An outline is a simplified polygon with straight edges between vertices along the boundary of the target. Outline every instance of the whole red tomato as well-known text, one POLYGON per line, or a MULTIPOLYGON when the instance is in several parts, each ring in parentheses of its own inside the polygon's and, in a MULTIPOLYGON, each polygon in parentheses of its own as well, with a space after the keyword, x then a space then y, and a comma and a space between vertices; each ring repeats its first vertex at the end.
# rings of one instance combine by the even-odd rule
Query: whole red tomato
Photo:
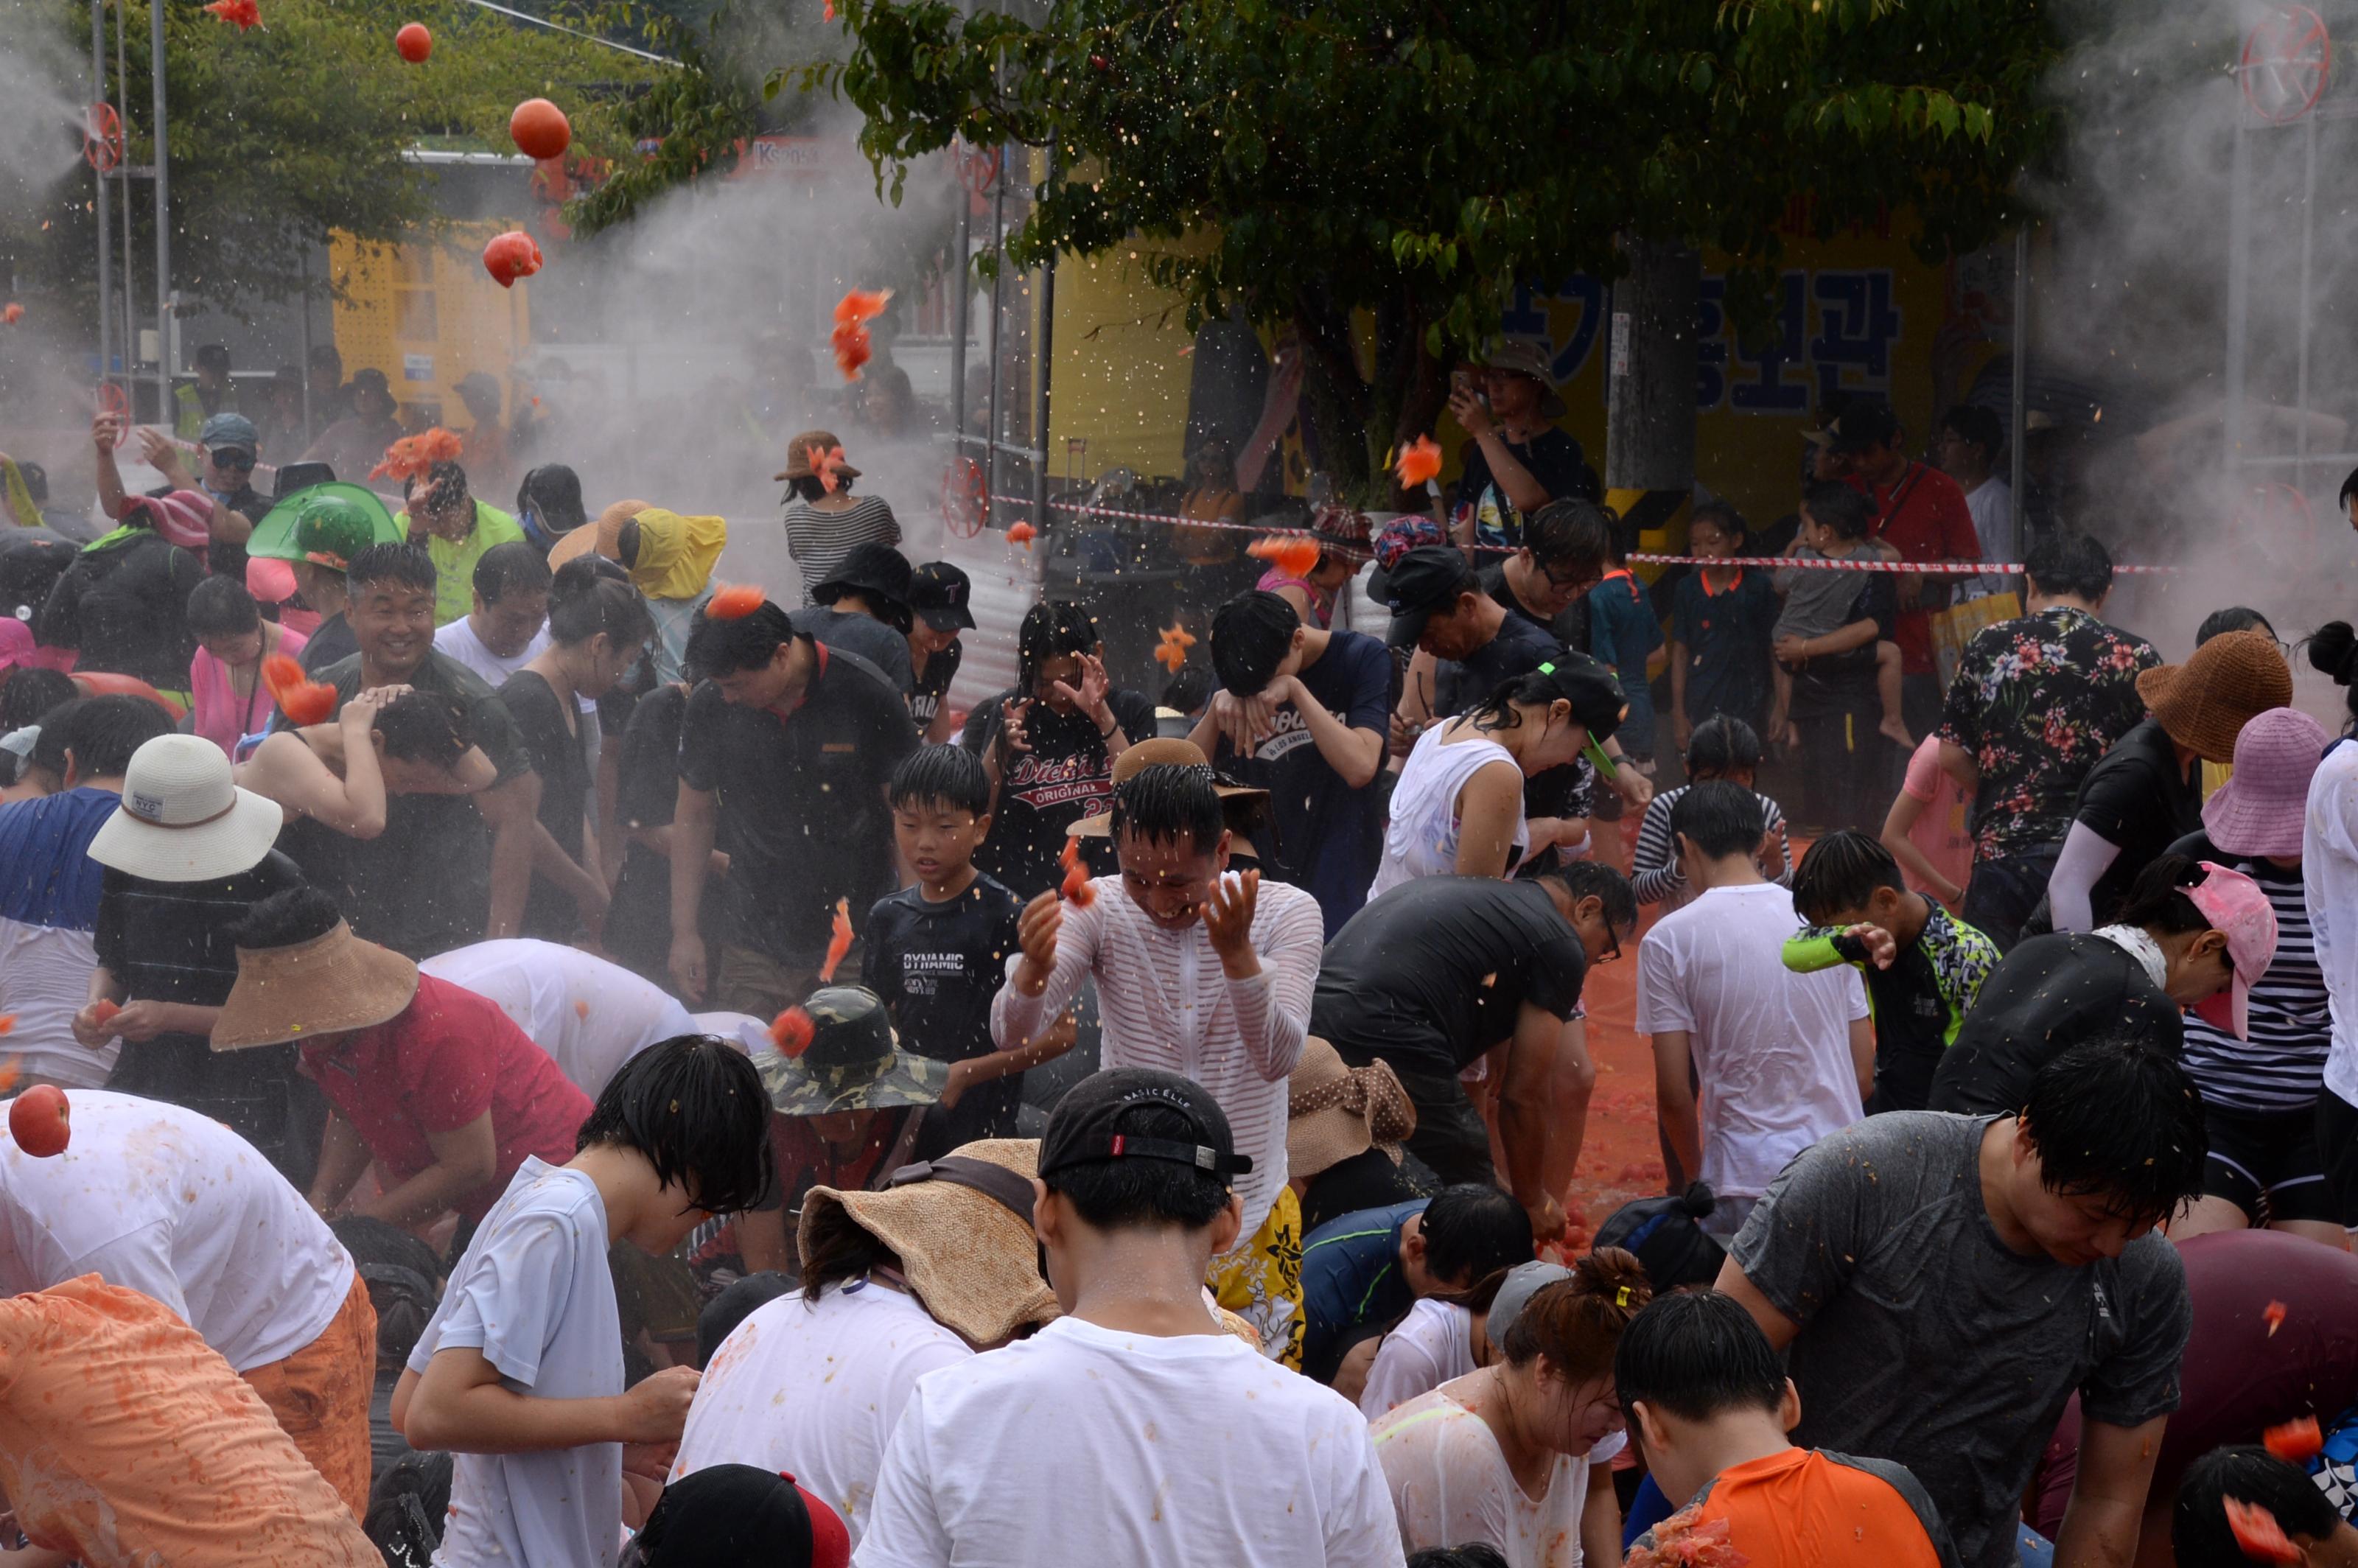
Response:
POLYGON ((39 1085, 25 1091, 13 1101, 8 1117, 9 1131, 20 1148, 28 1155, 45 1158, 61 1154, 69 1145, 70 1135, 69 1102, 64 1091, 52 1085, 39 1085))

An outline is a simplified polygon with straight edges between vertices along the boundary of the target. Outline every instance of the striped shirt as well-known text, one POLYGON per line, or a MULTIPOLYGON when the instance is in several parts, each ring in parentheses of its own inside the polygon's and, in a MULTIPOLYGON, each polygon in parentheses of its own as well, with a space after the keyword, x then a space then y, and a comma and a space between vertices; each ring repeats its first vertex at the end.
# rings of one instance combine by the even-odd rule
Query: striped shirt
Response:
MULTIPOLYGON (((2329 996, 2309 918, 2302 871, 2210 849, 2206 857, 2251 876, 2266 895, 2277 924, 2277 944, 2270 966, 2250 992, 2248 1005, 2249 1041, 2240 1041, 2194 1011, 2186 1012, 2183 1063, 2209 1105, 2244 1112, 2299 1111, 2315 1107, 2331 1040, 2329 996)), ((2183 839, 2171 852, 2185 853, 2183 839)))
POLYGON ((903 535, 892 509, 881 496, 870 495, 856 497, 849 507, 827 511, 800 499, 788 502, 782 514, 790 553, 801 571, 805 605, 812 603, 811 590, 831 575, 852 550, 862 544, 878 543, 898 546, 903 535))
MULTIPOLYGON (((1672 807, 1692 785, 1683 785, 1656 795, 1646 808, 1634 853, 1634 891, 1640 904, 1660 903, 1664 915, 1686 905, 1695 895, 1678 867, 1675 842, 1670 825, 1672 807)), ((1765 823, 1764 835, 1777 837, 1783 859, 1782 870, 1772 879, 1779 885, 1790 887, 1793 866, 1790 845, 1782 838, 1785 823, 1779 806, 1765 794, 1758 794, 1765 823)), ((1766 862, 1761 868, 1765 875, 1770 868, 1766 862)))
POLYGON ((1228 979, 1200 918, 1179 931, 1155 926, 1115 878, 1098 878, 1091 904, 1065 904, 1054 968, 1042 996, 1025 998, 1012 982, 1022 954, 1010 956, 1008 976, 992 1003, 992 1036, 1000 1050, 1018 1049, 1074 1000, 1086 979, 1097 979, 1103 1035, 1101 1066, 1158 1069, 1184 1076, 1211 1092, 1229 1121, 1235 1150, 1254 1162, 1236 1185, 1244 1209, 1242 1236, 1254 1236, 1287 1180, 1288 1081, 1302 1054, 1323 946, 1323 918, 1315 897, 1297 888, 1264 880, 1259 888, 1250 936, 1262 969, 1249 980, 1228 979))

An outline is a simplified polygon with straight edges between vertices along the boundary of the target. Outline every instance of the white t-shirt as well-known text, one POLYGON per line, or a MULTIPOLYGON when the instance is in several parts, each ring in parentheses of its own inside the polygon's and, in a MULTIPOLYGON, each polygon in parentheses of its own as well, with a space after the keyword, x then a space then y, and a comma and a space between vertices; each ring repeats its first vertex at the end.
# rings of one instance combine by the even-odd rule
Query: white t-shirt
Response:
POLYGON ((2324 1087, 2348 1104, 2358 1105, 2358 745, 2343 742, 2331 748, 2311 780, 2306 804, 2301 861, 2306 903, 2313 935, 2317 959, 2328 987, 2331 1040, 2323 1076, 2324 1087))
POLYGON ((437 629, 434 640, 435 648, 477 674, 496 691, 505 681, 547 648, 550 641, 546 621, 522 653, 508 658, 491 652, 471 626, 471 615, 461 617, 437 629))
POLYGON ((82 1046, 71 1033, 71 1020, 89 1000, 89 980, 97 965, 92 931, 41 925, 0 915, 0 1003, 16 1018, 16 1025, 0 1046, 25 1076, 56 1083, 70 1089, 96 1088, 107 1082, 121 1051, 121 1041, 113 1039, 97 1051, 82 1046))
MULTIPOLYGON (((438 1349, 478 1348, 512 1390, 538 1399, 618 1397, 624 1390, 620 1321, 608 1259, 607 1217, 594 1183, 588 1175, 528 1156, 477 1231, 409 1360, 409 1369, 422 1373, 438 1349)), ((456 1454, 449 1524, 433 1563, 456 1568, 499 1563, 526 1568, 611 1568, 618 1557, 622 1516, 622 1445, 608 1442, 557 1451, 456 1454)))
POLYGON ((1559 1454, 1542 1497, 1534 1500, 1516 1481, 1493 1433, 1480 1416, 1458 1402, 1444 1385, 1377 1420, 1371 1431, 1406 1552, 1480 1542, 1496 1547, 1510 1568, 1580 1568, 1583 1559, 1580 1527, 1593 1465, 1606 1464, 1627 1445, 1624 1433, 1613 1432, 1585 1455, 1559 1454))
POLYGON ((1416 1300, 1406 1317, 1384 1336, 1371 1366, 1358 1404, 1363 1414, 1371 1422, 1445 1383, 1476 1370, 1471 1342, 1472 1314, 1465 1306, 1431 1298, 1416 1300))
POLYGON ((738 1464, 794 1474, 799 1485, 835 1506, 856 1546, 867 1526, 886 1445, 919 1376, 972 1359, 975 1352, 953 1332, 936 1323, 913 1297, 881 1283, 856 1281, 828 1288, 816 1303, 796 1292, 766 1303, 745 1319, 715 1353, 695 1396, 670 1480, 719 1465, 738 1464))
MULTIPOLYGON (((2008 481, 1994 473, 1964 496, 1984 560, 2005 563, 2017 560, 2012 496, 2008 481)), ((1977 579, 1992 592, 2019 591, 2019 585, 2001 573, 1977 579)))
POLYGON ((1054 1563, 1120 1565, 1124 1568, 1316 1568, 1323 1564, 1395 1568, 1404 1556, 1364 1419, 1342 1397, 1269 1360, 1228 1333, 1163 1338, 1120 1333, 1064 1316, 1030 1337, 921 1379, 895 1429, 878 1485, 873 1512, 854 1559, 860 1568, 1034 1568, 1054 1563))
POLYGON ((1701 1089, 1699 1115, 1704 1157, 1700 1176, 1723 1196, 1758 1196, 1791 1157, 1863 1117, 1857 1074, 1849 1046, 1849 1022, 1869 1016, 1863 981, 1850 965, 1800 975, 1783 967, 1782 945, 1802 926, 1790 892, 1775 883, 1713 888, 1686 906, 1660 918, 1640 943, 1638 968, 1637 1029, 1643 1033, 1686 1030, 1701 1089))
POLYGON ((98 1090, 76 1090, 70 1095, 71 1141, 56 1158, 27 1157, 12 1140, 0 1138, 0 1297, 47 1289, 88 1272, 152 1297, 179 1314, 239 1373, 287 1357, 314 1342, 343 1307, 355 1276, 353 1261, 306 1200, 252 1145, 211 1118, 171 1104, 98 1090))
MULTIPOLYGON (((1464 735, 1445 745, 1441 741, 1449 720, 1437 720, 1420 736, 1403 765, 1390 803, 1390 817, 1381 859, 1367 896, 1370 900, 1401 883, 1422 876, 1454 874, 1461 833, 1457 801, 1466 783, 1485 766, 1501 762, 1515 766, 1513 754, 1494 741, 1464 735)), ((1529 850, 1529 825, 1519 812, 1512 839, 1518 852, 1529 850)))
POLYGON ((702 1032, 684 1007, 668 993, 633 972, 575 947, 540 940, 519 938, 487 941, 439 954, 420 962, 421 971, 490 1000, 556 1062, 570 1081, 594 1100, 620 1065, 646 1046, 680 1034, 702 1032))

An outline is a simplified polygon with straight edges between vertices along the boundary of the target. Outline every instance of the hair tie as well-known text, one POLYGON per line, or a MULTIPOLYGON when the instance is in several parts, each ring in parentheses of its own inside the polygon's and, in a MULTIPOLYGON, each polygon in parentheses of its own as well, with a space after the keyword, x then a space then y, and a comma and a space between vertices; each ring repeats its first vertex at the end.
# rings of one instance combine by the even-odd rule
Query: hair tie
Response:
POLYGON ((1616 1307, 1624 1308, 1628 1307, 1631 1289, 1627 1283, 1617 1288, 1616 1307))

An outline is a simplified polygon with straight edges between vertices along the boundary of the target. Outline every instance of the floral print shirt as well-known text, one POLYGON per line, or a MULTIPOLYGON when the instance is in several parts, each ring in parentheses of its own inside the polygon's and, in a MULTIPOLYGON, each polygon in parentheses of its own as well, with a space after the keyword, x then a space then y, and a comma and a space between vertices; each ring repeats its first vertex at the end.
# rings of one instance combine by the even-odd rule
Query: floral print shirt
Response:
POLYGON ((2069 830, 2078 789, 2090 768, 2147 712, 2135 685, 2138 674, 2163 662, 2150 643, 2074 607, 2056 607, 1984 629, 1968 643, 1948 693, 1940 737, 1972 754, 1981 773, 1972 816, 1977 860, 1994 860, 2061 841, 2069 830))

